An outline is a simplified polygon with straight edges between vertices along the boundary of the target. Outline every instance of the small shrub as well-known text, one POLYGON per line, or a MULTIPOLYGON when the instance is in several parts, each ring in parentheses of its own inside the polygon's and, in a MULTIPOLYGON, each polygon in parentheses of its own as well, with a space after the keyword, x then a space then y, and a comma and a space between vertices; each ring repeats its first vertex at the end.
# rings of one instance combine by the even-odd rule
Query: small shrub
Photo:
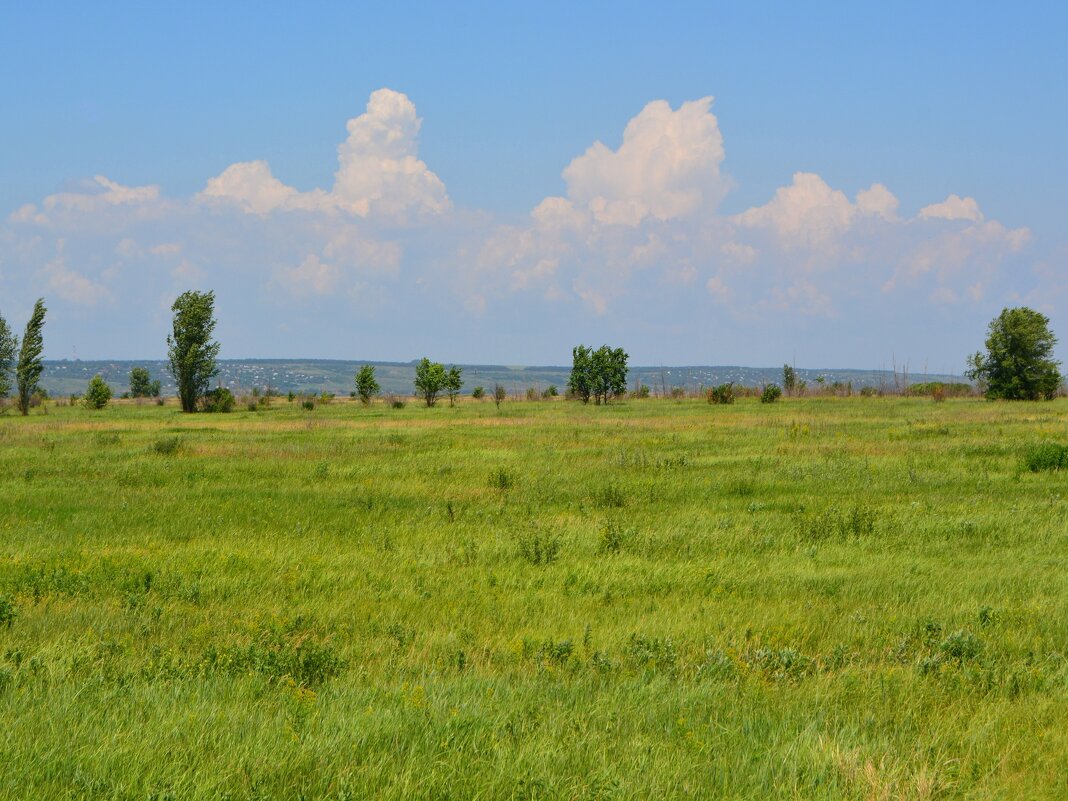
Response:
POLYGON ((174 455, 180 449, 181 441, 178 436, 160 438, 154 442, 152 446, 152 450, 159 455, 174 455))
POLYGON ((618 554, 633 537, 634 529, 624 529, 617 521, 607 521, 600 531, 598 547, 599 552, 605 554, 618 554))
POLYGON ((627 658, 634 668, 651 673, 663 673, 672 674, 676 671, 679 659, 677 650, 670 638, 648 637, 634 633, 631 637, 626 650, 627 658))
POLYGON ((547 532, 542 531, 537 528, 533 528, 519 537, 518 544, 519 555, 530 564, 536 566, 544 566, 556 561, 559 556, 561 545, 559 538, 547 532))
POLYGON ((765 404, 779 401, 782 395, 782 389, 776 384, 768 384, 764 389, 760 397, 760 402, 765 404))
POLYGON ((945 661, 952 662, 960 666, 967 662, 974 660, 981 653, 981 643, 975 635, 965 630, 959 630, 949 635, 939 646, 939 654, 945 661))
POLYGON ((633 396, 638 399, 647 399, 650 395, 650 389, 648 385, 644 384, 640 384, 638 388, 634 391, 633 396))
POLYGON ((878 395, 878 391, 875 387, 869 386, 865 386, 860 389, 859 393, 861 397, 867 398, 874 397, 878 395))
POLYGON ((594 501, 596 505, 602 508, 623 508, 626 504, 626 496, 621 488, 613 484, 609 484, 598 489, 594 495, 594 501))
POLYGON ((1047 442, 1029 448, 1024 459, 1024 465, 1031 472, 1068 470, 1068 446, 1057 443, 1047 442))
POLYGON ((496 406, 499 410, 500 405, 507 397, 506 389, 503 385, 499 383, 495 385, 493 398, 496 406))
POLYGON ((540 394, 535 387, 528 387, 526 390, 526 399, 529 401, 534 401, 540 399, 540 394))
POLYGON ((768 679, 775 681, 798 681, 815 672, 817 665, 816 660, 792 648, 775 649, 762 647, 743 654, 742 659, 750 669, 761 673, 768 679))
POLYGON ((705 660, 697 667, 696 676, 697 680, 724 680, 736 678, 739 674, 738 666, 729 654, 720 649, 708 649, 705 653, 705 660))
POLYGON ((732 382, 715 386, 707 391, 707 400, 709 404, 733 404, 735 401, 734 383, 732 382))
POLYGON ((878 518, 875 509, 866 505, 860 504, 843 511, 833 508, 799 519, 798 532, 801 539, 810 542, 817 542, 825 540, 868 537, 874 534, 878 518))
POLYGON ((480 386, 475 386, 472 391, 472 398, 477 400, 481 400, 485 395, 485 391, 484 387, 480 386))
POLYGON ((204 672, 223 671, 237 674, 257 673, 272 681, 281 681, 288 677, 294 684, 304 687, 319 685, 342 672, 346 664, 329 642, 318 641, 300 629, 299 622, 286 625, 272 625, 261 628, 252 642, 245 646, 209 648, 201 658, 200 667, 204 672))
POLYGON ((543 397, 550 398, 558 397, 559 393, 558 388, 554 385, 550 384, 543 393, 543 397))
POLYGON ((103 379, 100 375, 96 375, 89 382, 84 398, 84 403, 87 408, 97 410, 104 408, 112 398, 112 391, 110 387, 103 379))
POLYGON ((490 487, 497 490, 504 491, 512 488, 515 483, 515 476, 509 471, 504 468, 499 468, 490 473, 489 484, 490 487))
POLYGON ((201 407, 204 412, 211 413, 228 413, 232 411, 236 402, 233 393, 227 388, 221 386, 206 393, 201 400, 201 407))
POLYGON ((8 595, 0 595, 0 627, 5 628, 11 628, 18 614, 18 610, 13 601, 8 595))
POLYGON ((540 667, 551 669, 564 667, 570 659, 574 652, 574 645, 572 641, 567 639, 556 642, 550 639, 536 645, 530 642, 524 642, 523 649, 525 654, 529 653, 531 657, 540 667))
POLYGON ((309 411, 313 411, 316 407, 316 403, 314 399, 309 398, 302 401, 301 405, 304 410, 309 411))

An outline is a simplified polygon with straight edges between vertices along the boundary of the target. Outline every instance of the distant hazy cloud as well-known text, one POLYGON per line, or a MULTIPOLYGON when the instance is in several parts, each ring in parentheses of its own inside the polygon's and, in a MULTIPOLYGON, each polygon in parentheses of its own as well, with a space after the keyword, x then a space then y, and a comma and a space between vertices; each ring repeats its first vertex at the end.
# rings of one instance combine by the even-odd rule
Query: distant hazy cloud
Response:
MULTIPOLYGON (((492 212, 454 208, 442 180, 418 156, 419 115, 407 95, 384 88, 373 93, 363 113, 347 122, 332 187, 302 191, 275 177, 266 160, 232 163, 192 198, 167 199, 156 185, 125 186, 101 175, 19 208, 0 227, 0 272, 6 292, 53 295, 73 307, 144 298, 167 298, 189 285, 220 287, 247 318, 264 317, 270 327, 279 307, 296 298, 310 322, 345 320, 357 309, 359 325, 398 320, 399 309, 421 308, 424 317, 445 325, 504 313, 509 321, 535 329, 541 316, 583 307, 606 326, 618 319, 642 320, 653 306, 666 321, 679 309, 694 317, 751 321, 773 312, 782 320, 836 319, 854 309, 966 306, 1033 294, 1057 269, 1021 270, 1019 258, 1031 241, 1030 231, 985 218, 974 198, 952 195, 909 216, 889 188, 877 182, 851 196, 813 172, 798 172, 763 204, 729 215, 719 210, 733 183, 724 172, 724 140, 709 97, 672 107, 662 99, 648 104, 626 125, 617 149, 596 141, 562 170, 566 195, 545 197, 519 222, 505 223, 492 212), (1011 263, 1019 288, 1007 280, 1011 263)), ((310 339, 301 350, 312 355, 322 350, 310 339)), ((676 322, 663 322, 663 330, 684 331, 676 322)))

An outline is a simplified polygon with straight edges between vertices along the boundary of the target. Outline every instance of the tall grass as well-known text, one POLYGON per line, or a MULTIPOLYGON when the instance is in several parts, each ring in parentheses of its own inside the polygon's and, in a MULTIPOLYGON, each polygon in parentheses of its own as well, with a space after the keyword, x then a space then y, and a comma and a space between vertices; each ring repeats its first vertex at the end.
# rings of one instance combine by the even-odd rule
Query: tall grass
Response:
POLYGON ((0 423, 0 798, 202 799, 617 798, 1049 798, 1067 797, 1068 595, 1068 499, 1062 471, 1021 469, 1022 442, 1064 440, 1068 401, 1013 405, 967 400, 827 397, 718 405, 631 400, 599 408, 570 403, 458 404, 458 408, 363 406, 343 399, 309 410, 285 403, 222 415, 182 415, 171 406, 115 404, 98 413, 67 406, 0 423))

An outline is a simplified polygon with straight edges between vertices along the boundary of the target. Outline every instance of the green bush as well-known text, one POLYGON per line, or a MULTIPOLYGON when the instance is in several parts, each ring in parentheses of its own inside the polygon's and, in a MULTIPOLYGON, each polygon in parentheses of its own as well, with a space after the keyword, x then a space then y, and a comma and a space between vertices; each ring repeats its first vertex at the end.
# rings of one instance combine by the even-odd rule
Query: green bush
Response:
POLYGON ((156 453, 162 455, 173 455, 180 449, 181 441, 178 436, 161 438, 155 441, 152 446, 152 450, 156 453))
POLYGON ((559 556, 561 545, 559 538, 547 532, 534 528, 519 537, 518 544, 519 555, 532 566, 544 566, 556 561, 559 556))
POLYGON ((1024 463, 1026 468, 1032 472, 1068 470, 1068 446, 1056 443, 1048 442, 1030 447, 1025 456, 1024 463))
POLYGON ((229 389, 224 387, 219 387, 205 393, 201 400, 201 410, 208 413, 228 413, 232 411, 236 402, 235 397, 229 389))
POLYGON ((13 625, 18 613, 18 611, 12 599, 6 595, 0 595, 0 627, 9 628, 13 625))
POLYGON ((923 396, 932 396, 939 392, 943 392, 945 397, 965 397, 971 394, 973 389, 970 384, 958 382, 924 382, 911 384, 909 388, 909 394, 923 396))
POLYGON ((484 397, 485 393, 484 387, 480 386, 475 386, 472 391, 472 398, 476 399, 481 399, 484 397))
POLYGON ((707 391, 707 399, 709 404, 733 404, 735 400, 734 385, 732 381, 727 383, 718 385, 712 388, 707 391))
POLYGON ((100 375, 95 375, 90 381, 83 399, 86 407, 90 409, 98 410, 104 408, 112 398, 112 391, 110 387, 103 379, 100 375))
POLYGON ((760 402, 765 404, 777 402, 782 397, 782 389, 776 384, 769 384, 764 389, 760 397, 760 402))

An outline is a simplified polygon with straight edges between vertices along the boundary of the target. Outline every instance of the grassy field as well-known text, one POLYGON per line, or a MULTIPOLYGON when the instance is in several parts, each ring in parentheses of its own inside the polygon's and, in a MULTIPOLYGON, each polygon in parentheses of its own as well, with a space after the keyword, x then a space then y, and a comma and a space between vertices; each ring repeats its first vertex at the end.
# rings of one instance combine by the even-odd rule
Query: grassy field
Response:
POLYGON ((661 798, 758 799, 1068 798, 1068 479, 1065 472, 1028 472, 1021 464, 1028 445, 1068 439, 1068 400, 1042 404, 827 398, 715 407, 696 401, 631 401, 598 409, 565 402, 369 410, 344 402, 306 412, 282 401, 266 411, 184 417, 172 406, 53 407, 0 421, 0 798, 185 799, 600 799, 661 798))

